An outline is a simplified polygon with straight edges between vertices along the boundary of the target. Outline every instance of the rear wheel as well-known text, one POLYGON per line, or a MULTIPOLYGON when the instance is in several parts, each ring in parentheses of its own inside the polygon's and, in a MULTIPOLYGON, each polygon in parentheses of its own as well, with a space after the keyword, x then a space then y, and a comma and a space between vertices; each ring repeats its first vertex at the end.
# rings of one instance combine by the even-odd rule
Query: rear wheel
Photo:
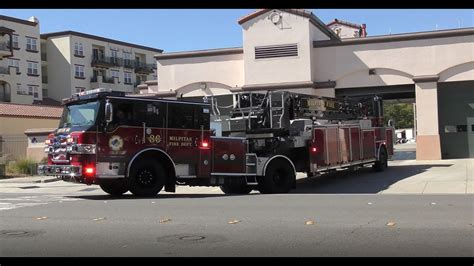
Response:
POLYGON ((163 168, 159 163, 154 160, 148 159, 144 159, 134 163, 132 168, 131 173, 128 179, 128 184, 129 188, 133 195, 140 197, 152 197, 157 195, 162 189, 165 183, 166 173, 163 168))
POLYGON ((249 186, 246 184, 245 180, 241 179, 235 179, 237 178, 229 179, 226 179, 224 183, 220 188, 225 194, 230 195, 234 194, 235 195, 240 195, 249 194, 253 189, 249 186))
POLYGON ((385 147, 381 147, 379 153, 379 159, 374 163, 373 168, 375 171, 380 172, 384 171, 388 166, 388 156, 385 147))
POLYGON ((258 185, 260 193, 264 194, 279 193, 285 193, 289 192, 294 185, 296 179, 294 170, 290 164, 285 160, 280 159, 272 160, 266 170, 265 176, 258 178, 258 185))
POLYGON ((125 179, 113 179, 109 180, 101 180, 100 182, 100 186, 103 191, 113 196, 120 196, 128 191, 129 189, 125 179))

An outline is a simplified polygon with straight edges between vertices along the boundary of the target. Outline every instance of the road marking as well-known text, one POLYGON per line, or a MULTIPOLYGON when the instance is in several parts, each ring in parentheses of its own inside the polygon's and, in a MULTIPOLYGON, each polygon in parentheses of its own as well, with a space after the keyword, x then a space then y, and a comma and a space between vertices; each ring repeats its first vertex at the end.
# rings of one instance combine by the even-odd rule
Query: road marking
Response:
POLYGON ((36 218, 36 220, 43 220, 49 218, 45 216, 41 217, 36 218))
POLYGON ((56 202, 60 203, 64 201, 72 201, 85 200, 78 198, 65 198, 65 196, 61 196, 55 195, 56 196, 48 195, 42 195, 40 196, 23 196, 12 198, 0 198, 0 211, 9 210, 24 207, 30 207, 48 204, 56 202))
POLYGON ((104 217, 99 217, 101 218, 96 218, 92 220, 94 221, 101 221, 107 219, 104 217))
POLYGON ((235 224, 240 222, 240 220, 231 220, 233 221, 229 221, 228 224, 235 224))

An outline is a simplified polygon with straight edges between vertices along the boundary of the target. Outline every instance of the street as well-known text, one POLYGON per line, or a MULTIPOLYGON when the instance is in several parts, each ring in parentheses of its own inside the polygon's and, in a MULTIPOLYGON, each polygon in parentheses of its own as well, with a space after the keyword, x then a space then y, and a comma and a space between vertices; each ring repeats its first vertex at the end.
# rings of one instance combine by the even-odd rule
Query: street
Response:
MULTIPOLYGON (((406 161, 392 161, 389 169, 382 173, 373 173, 369 167, 352 173, 347 171, 311 179, 298 179, 297 188, 286 194, 262 195, 255 191, 245 196, 226 196, 216 187, 178 187, 177 194, 161 192, 156 198, 136 199, 129 193, 120 198, 113 198, 102 192, 98 186, 88 186, 63 182, 37 183, 2 183, 0 190, 0 256, 26 257, 33 256, 258 256, 474 256, 474 198, 472 192, 472 175, 468 172, 465 182, 470 189, 460 193, 436 193, 436 189, 428 191, 429 184, 439 182, 449 191, 448 176, 457 177, 453 170, 472 167, 472 161, 460 161, 467 165, 447 162, 445 166, 422 164, 408 166, 406 161), (419 180, 423 180, 425 188, 418 191, 407 187, 417 187, 419 180), (444 171, 443 179, 436 181, 440 176, 438 171, 444 171)), ((455 187, 458 181, 451 180, 455 187)))

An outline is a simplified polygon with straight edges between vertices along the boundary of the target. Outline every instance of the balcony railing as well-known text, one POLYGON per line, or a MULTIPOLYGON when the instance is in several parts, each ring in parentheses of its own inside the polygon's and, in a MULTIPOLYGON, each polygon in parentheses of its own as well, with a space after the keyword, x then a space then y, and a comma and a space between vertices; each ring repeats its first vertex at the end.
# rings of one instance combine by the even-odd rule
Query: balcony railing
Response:
POLYGON ((108 83, 113 84, 114 82, 114 78, 112 77, 103 77, 103 81, 104 83, 108 83))
POLYGON ((91 80, 92 83, 97 82, 99 82, 113 84, 115 83, 115 79, 114 77, 98 76, 94 76, 96 77, 92 77, 91 80))
POLYGON ((138 61, 135 65, 135 72, 137 73, 150 74, 154 72, 155 66, 154 64, 138 63, 138 61))
POLYGON ((98 57, 94 56, 92 59, 91 65, 94 66, 111 67, 116 66, 120 66, 120 58, 113 57, 99 56, 98 57))

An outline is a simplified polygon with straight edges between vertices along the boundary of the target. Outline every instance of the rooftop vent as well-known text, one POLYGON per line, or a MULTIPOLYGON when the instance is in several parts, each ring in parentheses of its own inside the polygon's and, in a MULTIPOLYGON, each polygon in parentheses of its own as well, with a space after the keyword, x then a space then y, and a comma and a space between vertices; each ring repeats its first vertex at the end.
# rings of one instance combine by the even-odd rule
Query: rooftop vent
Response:
POLYGON ((281 57, 285 57, 298 56, 298 49, 297 44, 285 44, 283 45, 263 46, 259 46, 255 47, 255 59, 276 58, 281 57))

